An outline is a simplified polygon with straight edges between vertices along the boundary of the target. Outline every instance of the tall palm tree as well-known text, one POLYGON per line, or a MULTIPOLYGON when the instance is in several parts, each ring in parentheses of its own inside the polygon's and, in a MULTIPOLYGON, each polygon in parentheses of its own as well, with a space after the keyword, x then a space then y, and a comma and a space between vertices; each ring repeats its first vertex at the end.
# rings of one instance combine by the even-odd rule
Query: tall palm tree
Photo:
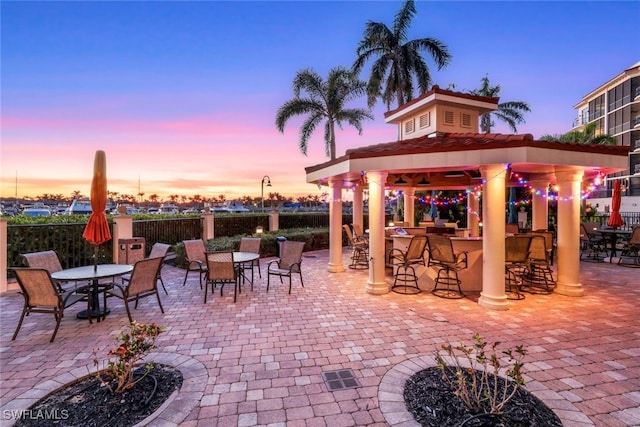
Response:
POLYGON ((368 103, 371 108, 379 96, 389 109, 395 97, 398 107, 413 99, 414 93, 414 76, 417 82, 419 94, 427 92, 432 82, 429 68, 421 53, 425 51, 430 54, 439 70, 447 65, 451 61, 451 56, 446 45, 434 38, 423 38, 407 41, 407 35, 412 19, 416 13, 415 5, 413 0, 407 0, 396 15, 391 29, 381 22, 368 21, 365 27, 364 35, 357 48, 357 58, 353 66, 354 72, 359 73, 369 58, 377 58, 373 64, 367 88, 368 103))
POLYGON ((607 134, 602 134, 596 135, 597 124, 594 122, 588 124, 581 130, 576 130, 560 135, 544 135, 539 138, 541 140, 586 144, 605 145, 616 145, 617 141, 615 137, 607 134))
MULTIPOLYGON (((504 122, 508 125, 512 132, 517 133, 516 124, 520 124, 525 122, 524 117, 524 112, 530 112, 530 108, 527 103, 519 101, 512 101, 498 104, 498 109, 480 116, 480 130, 484 133, 491 133, 491 129, 495 124, 492 119, 492 115, 504 122)), ((481 79, 482 84, 480 88, 469 92, 472 95, 492 97, 498 97, 501 90, 500 85, 491 87, 489 80, 488 75, 481 79)))
POLYGON ((278 110, 276 116, 276 128, 283 133, 287 120, 297 115, 309 115, 300 128, 299 150, 307 156, 307 144, 316 127, 325 119, 324 131, 325 151, 327 156, 332 160, 336 158, 336 146, 335 129, 336 125, 341 129, 344 121, 354 127, 362 134, 362 121, 366 119, 374 120, 370 110, 358 108, 345 108, 348 102, 365 94, 366 83, 358 80, 355 74, 343 67, 334 67, 329 73, 326 81, 312 69, 305 69, 297 72, 293 82, 294 98, 284 103, 278 110))

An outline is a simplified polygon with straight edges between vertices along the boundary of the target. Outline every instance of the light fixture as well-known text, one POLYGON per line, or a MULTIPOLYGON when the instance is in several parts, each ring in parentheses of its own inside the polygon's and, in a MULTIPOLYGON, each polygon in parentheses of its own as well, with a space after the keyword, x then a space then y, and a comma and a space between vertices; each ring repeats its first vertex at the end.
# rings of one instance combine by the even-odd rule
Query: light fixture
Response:
POLYGON ((424 177, 416 184, 419 186, 427 186, 431 185, 430 181, 429 181, 424 177))
POLYGON ((409 183, 403 179, 401 175, 394 183, 396 185, 401 185, 409 183))
POLYGON ((445 177, 448 178, 463 177, 464 175, 465 174, 461 171, 450 171, 445 173, 445 177))
POLYGON ((265 182, 268 187, 272 187, 269 176, 266 175, 262 178, 261 183, 261 211, 264 211, 264 188, 265 182))
POLYGON ((257 226, 256 230, 256 234, 261 235, 263 234, 263 230, 264 231, 262 226, 257 226))

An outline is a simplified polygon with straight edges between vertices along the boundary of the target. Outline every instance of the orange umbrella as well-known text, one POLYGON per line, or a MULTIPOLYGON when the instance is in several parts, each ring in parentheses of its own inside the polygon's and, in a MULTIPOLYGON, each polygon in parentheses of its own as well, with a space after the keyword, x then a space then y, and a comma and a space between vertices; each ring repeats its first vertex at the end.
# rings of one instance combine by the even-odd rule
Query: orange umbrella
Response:
POLYGON ((621 183, 619 179, 615 180, 613 189, 611 205, 612 210, 609 218, 607 223, 609 227, 617 228, 623 225, 623 221, 620 214, 621 200, 621 183))
POLYGON ((99 245, 111 239, 111 236, 105 212, 107 201, 106 157, 105 152, 100 150, 96 152, 94 162, 94 172, 91 187, 91 201, 92 213, 84 231, 83 236, 86 240, 94 246, 94 265, 97 265, 97 250, 99 245))

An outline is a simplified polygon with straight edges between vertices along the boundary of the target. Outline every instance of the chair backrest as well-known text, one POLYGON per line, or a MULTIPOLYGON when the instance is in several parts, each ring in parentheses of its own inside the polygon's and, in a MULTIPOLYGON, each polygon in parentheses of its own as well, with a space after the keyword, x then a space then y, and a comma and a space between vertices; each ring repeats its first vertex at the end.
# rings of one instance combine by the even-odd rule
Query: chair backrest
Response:
POLYGON ((349 243, 353 245, 354 243, 354 237, 351 228, 348 224, 344 224, 343 227, 347 236, 349 243))
POLYGON ((529 254, 528 259, 535 261, 543 261, 548 262, 549 260, 548 256, 549 256, 546 245, 546 240, 544 235, 538 234, 531 234, 531 240, 529 250, 529 254))
POLYGON ((260 254, 261 238, 243 237, 240 242, 239 249, 240 252, 244 252, 255 253, 260 254))
POLYGON ((138 261, 135 264, 129 281, 127 285, 126 292, 128 296, 136 295, 153 290, 157 285, 157 280, 163 261, 163 257, 158 257, 154 258, 149 258, 138 261))
POLYGON ((18 283, 28 306, 49 307, 62 307, 61 300, 54 283, 50 275, 49 271, 44 268, 15 268, 13 270, 18 283))
POLYGON ((188 261, 199 261, 203 263, 207 262, 206 258, 204 241, 201 239, 196 239, 192 240, 184 240, 183 242, 185 249, 186 257, 188 261))
POLYGON ((595 233, 600 227, 600 224, 596 222, 585 222, 580 224, 584 226, 584 227, 589 237, 592 237, 595 233))
POLYGON ((234 265, 233 252, 231 251, 218 251, 214 252, 210 252, 206 254, 208 271, 207 272, 207 276, 208 280, 227 280, 231 281, 236 279, 236 270, 234 265))
POLYGON ((545 247, 547 251, 552 251, 553 249, 553 233, 549 231, 543 230, 537 230, 533 231, 534 234, 543 235, 545 240, 545 247))
POLYGON ((590 240, 589 238, 589 234, 583 222, 580 225, 580 240, 584 242, 588 242, 590 240))
MULTIPOLYGON (((302 255, 305 244, 305 242, 289 241, 284 241, 281 248, 280 259, 279 263, 280 268, 288 269, 292 264, 300 263, 302 259, 302 255)), ((296 265, 292 271, 300 272, 296 265)))
POLYGON ((364 233, 361 224, 352 223, 351 225, 353 232, 356 237, 364 236, 364 233))
POLYGON ((437 262, 454 263, 456 262, 456 257, 454 252, 452 243, 449 237, 442 235, 432 234, 427 236, 429 249, 429 254, 431 259, 437 262))
POLYGON ((52 249, 47 251, 37 252, 22 254, 25 259, 28 266, 32 268, 39 268, 46 269, 50 273, 54 273, 62 270, 63 269, 56 253, 52 249))
POLYGON ((159 257, 164 258, 168 253, 171 247, 171 245, 162 243, 155 243, 152 247, 152 248, 148 257, 149 258, 155 258, 159 257))
POLYGON ((505 262, 514 263, 522 263, 527 262, 532 235, 515 235, 506 237, 505 242, 505 262))
POLYGON ((409 246, 406 252, 406 261, 416 260, 424 257, 424 253, 427 243, 427 239, 426 235, 424 236, 418 235, 414 235, 411 239, 409 246))
POLYGON ((640 226, 634 226, 633 231, 628 243, 632 245, 640 245, 640 226))
POLYGON ((517 234, 519 233, 519 228, 518 224, 514 223, 507 223, 505 226, 505 231, 506 233, 517 234))

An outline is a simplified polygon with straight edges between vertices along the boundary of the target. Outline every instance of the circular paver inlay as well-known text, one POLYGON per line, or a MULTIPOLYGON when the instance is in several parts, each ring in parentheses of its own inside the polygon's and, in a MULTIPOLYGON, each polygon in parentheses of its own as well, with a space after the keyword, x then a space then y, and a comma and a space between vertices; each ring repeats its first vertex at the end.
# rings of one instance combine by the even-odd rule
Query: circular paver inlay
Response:
MULTIPOLYGON (((420 371, 437 365, 436 361, 434 356, 418 356, 400 363, 388 371, 381 380, 378 392, 379 407, 382 413, 390 427, 420 427, 420 425, 406 408, 403 394, 406 381, 415 374, 420 371)), ((529 380, 526 385, 526 389, 541 400, 556 413, 564 425, 581 426, 587 427, 596 425, 589 418, 578 410, 574 405, 559 394, 549 389, 543 384, 533 380, 529 380)))

